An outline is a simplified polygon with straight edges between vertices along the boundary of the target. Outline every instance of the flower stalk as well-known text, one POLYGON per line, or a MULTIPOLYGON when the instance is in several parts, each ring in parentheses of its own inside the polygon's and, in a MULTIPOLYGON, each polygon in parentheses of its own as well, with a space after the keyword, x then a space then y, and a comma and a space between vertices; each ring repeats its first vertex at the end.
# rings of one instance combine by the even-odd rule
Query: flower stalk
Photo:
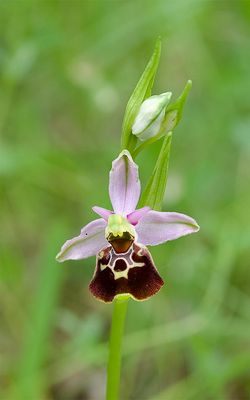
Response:
POLYGON ((106 400, 117 400, 119 397, 120 382, 121 368, 121 357, 122 343, 124 328, 128 304, 129 297, 120 295, 121 296, 114 300, 112 320, 111 331, 109 345, 109 354, 107 370, 106 400))

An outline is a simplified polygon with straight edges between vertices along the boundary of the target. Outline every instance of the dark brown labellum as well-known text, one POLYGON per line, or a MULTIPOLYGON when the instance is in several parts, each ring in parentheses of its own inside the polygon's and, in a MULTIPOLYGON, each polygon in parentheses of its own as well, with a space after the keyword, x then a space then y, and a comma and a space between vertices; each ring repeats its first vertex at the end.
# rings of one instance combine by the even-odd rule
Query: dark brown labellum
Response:
POLYGON ((128 240, 117 240, 112 242, 112 245, 105 248, 100 251, 97 257, 97 264, 94 276, 89 286, 90 290, 95 297, 105 302, 111 302, 117 294, 129 294, 136 300, 145 300, 158 292, 164 283, 155 266, 151 255, 146 247, 128 240))

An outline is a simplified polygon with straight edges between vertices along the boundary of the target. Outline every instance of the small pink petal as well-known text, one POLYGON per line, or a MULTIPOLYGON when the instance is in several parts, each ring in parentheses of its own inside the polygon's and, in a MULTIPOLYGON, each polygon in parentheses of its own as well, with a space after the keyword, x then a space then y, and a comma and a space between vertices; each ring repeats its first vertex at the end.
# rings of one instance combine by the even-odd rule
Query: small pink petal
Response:
POLYGON ((56 258, 60 262, 70 259, 83 259, 97 254, 102 248, 107 246, 108 244, 105 238, 105 228, 107 224, 104 219, 98 219, 91 222, 82 229, 80 235, 76 237, 65 242, 56 258))
POLYGON ((100 216, 105 220, 108 221, 109 216, 112 214, 113 214, 113 212, 109 210, 98 206, 94 206, 93 208, 92 206, 92 210, 100 216))
POLYGON ((138 235, 138 242, 147 245, 157 245, 164 242, 177 239, 178 238, 199 231, 199 226, 195 220, 187 215, 173 212, 159 212, 151 210, 141 218, 136 226, 136 231, 138 235))
POLYGON ((125 216, 129 214, 134 211, 138 202, 140 194, 140 184, 138 172, 138 166, 134 162, 130 154, 127 150, 123 150, 118 157, 118 158, 113 161, 112 165, 112 169, 110 173, 109 192, 111 202, 115 213, 125 216))
POLYGON ((146 206, 145 207, 138 209, 134 211, 127 216, 128 221, 133 225, 136 225, 139 221, 150 209, 150 207, 146 206))

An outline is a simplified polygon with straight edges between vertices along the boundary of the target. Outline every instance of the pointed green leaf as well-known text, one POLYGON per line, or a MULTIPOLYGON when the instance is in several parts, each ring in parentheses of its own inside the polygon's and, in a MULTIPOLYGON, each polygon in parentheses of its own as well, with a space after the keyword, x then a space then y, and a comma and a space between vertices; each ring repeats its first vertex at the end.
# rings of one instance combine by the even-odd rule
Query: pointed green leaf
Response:
POLYGON ((161 41, 159 37, 155 46, 154 52, 145 69, 132 94, 127 104, 124 117, 122 130, 121 147, 122 150, 126 148, 132 150, 135 144, 134 135, 132 139, 131 136, 132 136, 131 132, 133 123, 138 112, 141 104, 146 98, 150 96, 156 72, 158 67, 161 51, 161 41), (130 141, 130 137, 132 140, 132 142, 130 141))
POLYGON ((167 112, 165 116, 165 121, 164 121, 167 131, 172 131, 176 126, 179 122, 182 116, 183 108, 185 104, 188 95, 192 87, 192 81, 188 80, 183 90, 183 91, 176 101, 173 103, 168 107, 167 112))
POLYGON ((169 159, 171 143, 172 133, 170 132, 166 137, 163 142, 162 147, 155 166, 153 173, 150 178, 142 195, 140 202, 139 207, 148 206, 155 210, 161 210, 162 206, 163 199, 166 187, 168 170, 169 159))

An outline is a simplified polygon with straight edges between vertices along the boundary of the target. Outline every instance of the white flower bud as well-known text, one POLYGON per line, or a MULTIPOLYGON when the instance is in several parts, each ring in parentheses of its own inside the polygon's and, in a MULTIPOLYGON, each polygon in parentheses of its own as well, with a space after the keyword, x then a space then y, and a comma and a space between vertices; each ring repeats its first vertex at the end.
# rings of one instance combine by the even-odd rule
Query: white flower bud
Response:
POLYGON ((138 137, 142 142, 158 134, 164 117, 166 108, 171 98, 172 94, 171 92, 167 92, 159 95, 155 95, 150 97, 143 102, 136 117, 135 121, 132 127, 132 133, 138 137))

